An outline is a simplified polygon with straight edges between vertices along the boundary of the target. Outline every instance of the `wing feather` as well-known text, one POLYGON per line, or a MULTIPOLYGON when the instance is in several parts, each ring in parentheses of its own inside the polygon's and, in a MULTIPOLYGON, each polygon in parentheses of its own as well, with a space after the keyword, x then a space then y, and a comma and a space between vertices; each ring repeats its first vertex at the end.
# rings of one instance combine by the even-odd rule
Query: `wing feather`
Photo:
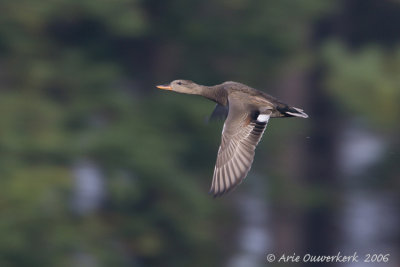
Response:
POLYGON ((270 114, 270 113, 263 114, 263 120, 268 116, 266 121, 257 121, 257 118, 252 118, 250 110, 245 106, 235 99, 229 99, 229 113, 224 125, 221 140, 221 144, 219 148, 210 191, 214 196, 220 196, 231 190, 245 178, 251 167, 254 157, 255 149, 261 138, 265 130, 270 114))

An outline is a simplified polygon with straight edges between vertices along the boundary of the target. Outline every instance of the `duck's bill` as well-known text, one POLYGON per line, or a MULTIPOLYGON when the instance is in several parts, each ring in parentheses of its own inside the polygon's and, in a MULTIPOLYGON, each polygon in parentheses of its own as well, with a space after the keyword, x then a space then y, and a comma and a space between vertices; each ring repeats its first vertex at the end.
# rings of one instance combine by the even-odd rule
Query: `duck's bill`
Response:
POLYGON ((169 84, 167 85, 160 85, 156 86, 157 88, 165 90, 172 90, 172 88, 169 84))

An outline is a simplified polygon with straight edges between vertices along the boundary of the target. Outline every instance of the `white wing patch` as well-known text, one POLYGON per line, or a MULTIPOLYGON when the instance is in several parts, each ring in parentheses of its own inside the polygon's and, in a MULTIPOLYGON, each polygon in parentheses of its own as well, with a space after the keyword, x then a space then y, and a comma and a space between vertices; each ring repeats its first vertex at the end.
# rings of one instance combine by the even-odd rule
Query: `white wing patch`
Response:
POLYGON ((269 118, 270 118, 270 114, 259 114, 257 118, 257 121, 260 122, 266 122, 264 123, 268 122, 269 118))

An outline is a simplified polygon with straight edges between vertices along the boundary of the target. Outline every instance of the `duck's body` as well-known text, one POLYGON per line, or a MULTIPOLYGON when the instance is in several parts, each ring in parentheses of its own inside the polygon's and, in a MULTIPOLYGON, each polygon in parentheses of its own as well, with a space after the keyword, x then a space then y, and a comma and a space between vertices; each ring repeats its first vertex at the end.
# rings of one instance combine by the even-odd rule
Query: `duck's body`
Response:
POLYGON ((243 84, 229 81, 216 86, 202 86, 190 81, 182 80, 175 80, 168 85, 156 86, 159 88, 189 94, 201 95, 217 103, 215 110, 211 116, 222 116, 226 117, 222 133, 221 145, 219 149, 212 184, 210 191, 215 196, 219 196, 229 191, 244 179, 250 169, 254 156, 254 151, 264 132, 266 126, 270 118, 283 117, 309 117, 300 109, 291 107, 281 102, 272 96, 243 84))

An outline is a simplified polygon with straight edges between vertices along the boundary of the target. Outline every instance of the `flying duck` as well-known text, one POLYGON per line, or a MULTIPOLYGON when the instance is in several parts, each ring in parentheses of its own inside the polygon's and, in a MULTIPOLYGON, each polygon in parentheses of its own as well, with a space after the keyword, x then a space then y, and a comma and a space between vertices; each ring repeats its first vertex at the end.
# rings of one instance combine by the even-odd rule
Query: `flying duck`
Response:
POLYGON ((290 106, 265 93, 238 82, 228 81, 218 85, 212 86, 206 86, 200 85, 188 80, 175 80, 166 85, 158 85, 157 88, 187 94, 200 95, 217 103, 216 107, 211 115, 211 118, 222 117, 226 118, 223 128, 221 142, 218 153, 211 186, 210 193, 216 197, 228 192, 238 185, 247 175, 251 167, 255 153, 255 149, 263 134, 270 118, 291 117, 295 117, 308 118, 308 115, 301 109, 290 106))

